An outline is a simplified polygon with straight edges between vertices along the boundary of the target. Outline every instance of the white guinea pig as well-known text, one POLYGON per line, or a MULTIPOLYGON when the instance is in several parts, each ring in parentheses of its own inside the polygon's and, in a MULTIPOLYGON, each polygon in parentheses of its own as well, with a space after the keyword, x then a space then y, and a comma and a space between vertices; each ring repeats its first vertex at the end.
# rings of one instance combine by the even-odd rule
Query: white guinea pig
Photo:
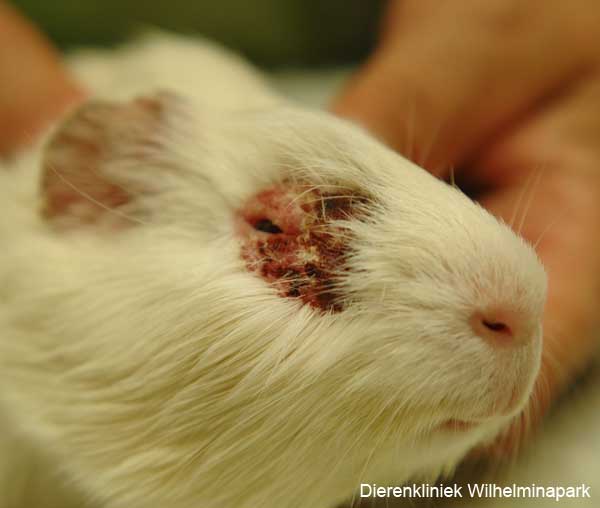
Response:
POLYGON ((448 473, 472 447, 497 435, 524 407, 539 369, 546 276, 533 250, 510 230, 465 196, 377 142, 359 128, 326 113, 301 109, 274 95, 245 63, 209 44, 156 34, 117 52, 83 54, 73 59, 73 67, 92 92, 92 98, 55 126, 43 143, 0 171, 0 410, 11 429, 52 460, 68 483, 105 508, 330 508, 352 497, 361 481, 383 485, 448 473))

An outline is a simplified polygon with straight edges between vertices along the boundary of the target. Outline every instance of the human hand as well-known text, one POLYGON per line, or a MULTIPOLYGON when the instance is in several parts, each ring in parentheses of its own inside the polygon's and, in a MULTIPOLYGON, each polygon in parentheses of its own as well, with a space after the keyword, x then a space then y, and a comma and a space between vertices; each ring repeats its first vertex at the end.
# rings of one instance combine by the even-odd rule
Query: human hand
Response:
POLYGON ((514 451, 528 425, 539 420, 551 403, 587 364, 598 344, 600 297, 600 5, 596 0, 576 0, 566 3, 561 0, 391 0, 378 48, 333 104, 333 110, 362 124, 388 144, 442 178, 448 178, 453 169, 458 182, 495 215, 505 220, 536 247, 549 275, 549 294, 544 316, 544 341, 542 367, 528 410, 509 432, 505 446, 493 449, 502 453, 514 451))
POLYGON ((52 120, 70 106, 83 98, 84 93, 80 86, 71 78, 61 64, 58 54, 47 40, 30 24, 5 2, 0 1, 0 157, 9 154, 34 140, 36 135, 52 120))

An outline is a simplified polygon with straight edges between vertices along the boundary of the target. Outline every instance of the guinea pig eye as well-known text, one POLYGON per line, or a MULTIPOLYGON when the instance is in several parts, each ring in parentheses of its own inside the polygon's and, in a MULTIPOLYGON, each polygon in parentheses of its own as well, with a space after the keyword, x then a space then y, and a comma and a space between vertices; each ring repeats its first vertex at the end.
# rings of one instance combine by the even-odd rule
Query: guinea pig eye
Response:
POLYGON ((298 299, 313 308, 329 312, 341 312, 348 301, 337 283, 349 269, 346 262, 351 252, 350 240, 351 234, 343 221, 359 220, 365 215, 364 206, 369 200, 354 190, 335 186, 329 187, 309 183, 284 181, 265 188, 249 198, 237 212, 237 217, 243 221, 239 231, 241 242, 241 255, 249 271, 257 274, 277 289, 281 296, 298 299))
POLYGON ((510 329, 509 326, 502 322, 495 322, 484 320, 482 320, 482 324, 491 331, 503 333, 510 333, 510 329))
POLYGON ((269 219, 267 218, 262 218, 255 222, 253 226, 256 230, 267 233, 272 234, 278 234, 283 232, 283 230, 269 219))

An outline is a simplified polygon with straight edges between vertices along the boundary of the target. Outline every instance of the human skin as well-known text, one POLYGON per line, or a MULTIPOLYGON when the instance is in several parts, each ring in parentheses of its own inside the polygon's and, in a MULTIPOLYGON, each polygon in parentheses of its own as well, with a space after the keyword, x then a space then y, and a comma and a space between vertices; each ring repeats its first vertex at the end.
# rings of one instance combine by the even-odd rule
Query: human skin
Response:
POLYGON ((82 99, 85 93, 69 75, 63 67, 58 53, 35 27, 22 17, 7 3, 0 1, 0 156, 7 155, 34 140, 38 132, 70 106, 82 99))
POLYGON ((458 0, 392 0, 383 21, 379 46, 333 102, 332 110, 363 125, 382 140, 442 178, 454 178, 491 212, 510 224, 535 246, 549 276, 549 294, 544 316, 544 347, 541 371, 528 410, 509 432, 505 446, 494 447, 495 453, 511 453, 548 408, 588 364, 599 344, 600 274, 600 3, 595 0, 458 0))

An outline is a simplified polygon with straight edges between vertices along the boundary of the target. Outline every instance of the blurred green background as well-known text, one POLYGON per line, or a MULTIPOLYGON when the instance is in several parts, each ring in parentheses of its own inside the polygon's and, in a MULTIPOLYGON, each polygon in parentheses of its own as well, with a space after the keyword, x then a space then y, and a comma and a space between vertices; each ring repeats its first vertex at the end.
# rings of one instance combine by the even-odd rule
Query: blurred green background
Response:
POLYGON ((377 26, 385 0, 171 0, 164 1, 153 0, 13 0, 13 4, 37 24, 56 44, 65 49, 75 46, 118 43, 138 29, 148 26, 155 26, 184 33, 199 33, 217 40, 242 53, 258 64, 269 67, 344 64, 357 61, 366 55, 374 43, 377 26))

